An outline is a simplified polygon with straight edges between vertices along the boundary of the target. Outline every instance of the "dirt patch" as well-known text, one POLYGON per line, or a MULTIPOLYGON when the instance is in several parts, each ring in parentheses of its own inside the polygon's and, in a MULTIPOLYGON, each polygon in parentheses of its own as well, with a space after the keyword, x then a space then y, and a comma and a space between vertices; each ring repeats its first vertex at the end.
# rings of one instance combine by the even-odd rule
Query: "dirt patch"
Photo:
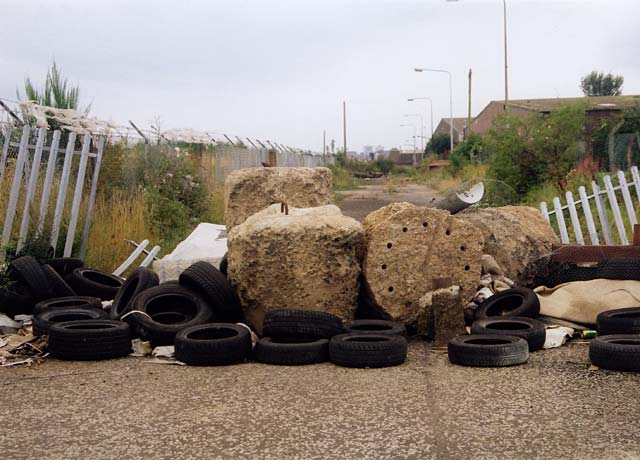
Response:
POLYGON ((420 206, 428 205, 438 197, 439 193, 430 186, 410 183, 397 183, 389 184, 384 178, 368 180, 366 184, 357 189, 337 192, 345 198, 336 203, 341 209, 343 214, 354 218, 361 221, 370 213, 393 202, 408 202, 420 206))

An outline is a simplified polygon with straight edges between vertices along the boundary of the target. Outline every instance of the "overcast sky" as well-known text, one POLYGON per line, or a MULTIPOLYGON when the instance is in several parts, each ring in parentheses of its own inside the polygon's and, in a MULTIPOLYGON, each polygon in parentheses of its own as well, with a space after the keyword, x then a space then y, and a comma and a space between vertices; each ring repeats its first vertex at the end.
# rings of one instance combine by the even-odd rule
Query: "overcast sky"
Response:
MULTIPOLYGON (((40 82, 54 58, 69 78, 80 83, 82 103, 92 103, 92 115, 124 124, 130 119, 147 128, 158 115, 163 121, 163 128, 189 128, 275 140, 293 146, 322 151, 322 131, 342 146, 342 100, 347 100, 348 150, 361 150, 364 144, 400 146, 412 136, 412 128, 399 127, 408 120, 403 114, 425 112, 425 133, 431 132, 426 115, 429 105, 405 102, 408 97, 428 96, 433 99, 434 124, 449 114, 449 89, 446 74, 414 73, 413 67, 431 67, 449 70, 453 75, 453 116, 467 116, 467 70, 473 69, 472 111, 475 116, 489 101, 504 98, 502 8, 501 0, 231 0, 185 1, 153 0, 119 1, 67 0, 0 0, 0 97, 16 99, 16 89, 27 75, 40 82)), ((640 94, 640 0, 507 0, 510 94, 511 99, 580 96, 579 78, 594 69, 625 76, 624 94, 640 94)))

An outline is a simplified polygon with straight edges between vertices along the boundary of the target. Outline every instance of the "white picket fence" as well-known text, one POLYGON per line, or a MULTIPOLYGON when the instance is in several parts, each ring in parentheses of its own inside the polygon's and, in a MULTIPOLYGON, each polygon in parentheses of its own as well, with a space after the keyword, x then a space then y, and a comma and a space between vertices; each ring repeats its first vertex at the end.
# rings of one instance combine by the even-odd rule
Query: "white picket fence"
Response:
POLYGON ((549 210, 546 201, 540 204, 541 211, 546 220, 552 225, 551 216, 555 217, 562 244, 572 244, 565 218, 565 211, 567 211, 573 233, 573 244, 586 245, 582 226, 579 215, 583 216, 590 242, 593 246, 601 244, 597 225, 593 215, 589 200, 594 200, 600 231, 606 245, 613 245, 617 244, 628 245, 629 241, 628 234, 633 235, 633 226, 638 223, 635 208, 630 189, 635 187, 636 202, 640 204, 640 176, 637 165, 630 168, 632 181, 628 183, 624 171, 618 171, 616 175, 618 185, 614 185, 609 175, 603 177, 604 184, 602 189, 594 180, 591 184, 591 192, 588 196, 586 186, 579 186, 578 193, 580 199, 574 200, 572 192, 565 192, 566 204, 562 205, 560 197, 553 198, 553 209, 549 210), (616 192, 620 192, 629 223, 626 228, 616 192), (608 209, 612 214, 618 236, 617 242, 612 233, 608 213, 608 209), (580 213, 577 207, 581 208, 580 213))
POLYGON ((24 245, 30 229, 43 230, 47 216, 52 216, 51 221, 46 223, 51 229, 50 241, 55 252, 62 224, 64 213, 68 210, 67 232, 62 256, 68 257, 72 254, 76 231, 82 213, 81 206, 85 188, 86 176, 88 169, 93 176, 89 179, 88 197, 84 218, 84 223, 79 254, 82 258, 86 253, 91 222, 91 217, 94 207, 105 139, 101 136, 93 139, 88 133, 81 138, 81 150, 75 150, 77 133, 69 132, 66 146, 60 146, 61 131, 54 131, 50 137, 46 128, 33 129, 26 125, 21 128, 20 142, 12 141, 12 133, 15 128, 7 127, 4 133, 4 143, 2 147, 0 159, 0 188, 6 176, 13 176, 6 209, 0 242, 0 260, 4 255, 4 248, 15 234, 14 222, 19 213, 18 204, 22 195, 24 203, 18 232, 17 247, 18 252, 24 245), (53 193, 53 183, 58 183, 54 209, 53 193), (38 215, 32 218, 31 212, 38 203, 38 215), (64 151, 64 162, 58 161, 59 152, 64 151), (70 205, 67 196, 72 189, 73 193, 70 205), (39 180, 41 168, 44 173, 44 180, 39 180), (36 204, 38 190, 40 197, 36 204), (74 163, 76 155, 80 159, 74 163), (92 144, 95 151, 90 152, 92 144))

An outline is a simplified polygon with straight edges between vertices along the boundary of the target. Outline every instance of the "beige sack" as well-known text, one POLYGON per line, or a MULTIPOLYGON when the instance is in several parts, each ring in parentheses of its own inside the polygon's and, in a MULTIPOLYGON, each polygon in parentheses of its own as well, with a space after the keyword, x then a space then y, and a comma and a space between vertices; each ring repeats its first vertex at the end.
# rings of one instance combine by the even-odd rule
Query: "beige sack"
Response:
POLYGON ((534 290, 540 299, 540 314, 568 321, 584 324, 595 324, 597 315, 602 312, 615 309, 640 306, 640 281, 596 279, 589 281, 579 281, 562 284, 552 288, 541 286, 534 290))

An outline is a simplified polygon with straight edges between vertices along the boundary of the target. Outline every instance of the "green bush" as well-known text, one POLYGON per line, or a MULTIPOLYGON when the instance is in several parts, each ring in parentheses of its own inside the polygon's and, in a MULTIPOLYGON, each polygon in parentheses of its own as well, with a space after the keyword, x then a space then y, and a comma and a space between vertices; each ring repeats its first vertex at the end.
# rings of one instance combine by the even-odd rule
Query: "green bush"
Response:
POLYGON ((471 133, 465 140, 457 145, 449 157, 451 168, 453 172, 456 172, 473 162, 481 163, 485 155, 485 147, 483 138, 479 134, 471 133))
POLYGON ((547 116, 533 115, 524 120, 518 117, 498 116, 493 127, 485 137, 486 147, 492 157, 488 173, 490 178, 505 184, 503 200, 507 203, 519 202, 533 189, 546 181, 557 182, 564 178, 575 164, 579 150, 579 143, 582 138, 586 119, 584 106, 580 104, 563 106, 547 116))

